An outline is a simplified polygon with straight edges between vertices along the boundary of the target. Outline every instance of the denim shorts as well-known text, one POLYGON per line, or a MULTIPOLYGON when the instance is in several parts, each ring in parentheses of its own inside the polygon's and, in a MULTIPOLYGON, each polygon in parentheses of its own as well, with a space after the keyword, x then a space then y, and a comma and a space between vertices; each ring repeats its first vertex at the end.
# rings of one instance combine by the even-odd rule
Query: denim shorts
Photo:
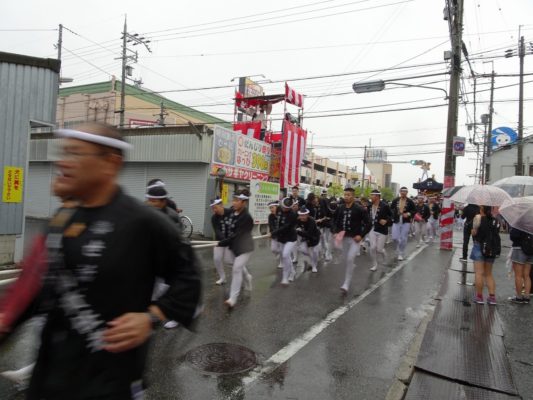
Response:
POLYGON ((521 264, 527 264, 532 265, 533 263, 533 256, 529 255, 526 255, 521 248, 512 247, 512 251, 511 258, 512 262, 518 263, 521 264))
POLYGON ((484 257, 481 251, 481 247, 479 243, 475 241, 470 255, 470 259, 474 261, 490 263, 494 263, 495 259, 496 258, 488 257, 484 257))

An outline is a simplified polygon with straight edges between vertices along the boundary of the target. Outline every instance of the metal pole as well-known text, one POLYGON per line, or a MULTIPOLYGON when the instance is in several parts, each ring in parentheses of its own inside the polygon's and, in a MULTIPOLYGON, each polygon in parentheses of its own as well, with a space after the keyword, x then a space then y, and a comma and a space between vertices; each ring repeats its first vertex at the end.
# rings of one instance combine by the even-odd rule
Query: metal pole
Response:
MULTIPOLYGON (((457 135, 459 88, 461 72, 462 39, 463 21, 463 0, 457 0, 453 9, 453 21, 450 21, 452 52, 451 73, 449 95, 445 157, 444 176, 444 188, 455 187, 455 158, 453 155, 453 137, 457 135)), ((440 249, 452 250, 453 246, 453 236, 454 206, 448 197, 443 200, 441 223, 442 231, 441 236, 440 249)), ((447 5, 450 6, 449 0, 447 5)))
POLYGON ((122 73, 121 82, 120 115, 120 120, 119 127, 124 129, 125 105, 125 86, 126 72, 127 50, 127 16, 125 16, 123 33, 122 54, 122 73))
POLYGON ((486 170, 485 175, 485 183, 490 180, 490 161, 491 153, 492 123, 493 113, 494 87, 495 75, 494 70, 492 70, 491 79, 491 89, 489 109, 488 128, 486 131, 486 149, 485 166, 486 170))
POLYGON ((520 176, 524 175, 523 170, 523 104, 524 88, 523 90, 524 80, 523 78, 524 74, 524 59, 525 53, 524 38, 522 35, 520 39, 519 50, 520 69, 519 88, 519 103, 518 126, 518 134, 517 157, 517 161, 516 172, 515 174, 520 176))
POLYGON ((365 179, 366 161, 366 153, 367 147, 365 144, 364 148, 363 163, 362 181, 362 184, 361 188, 363 193, 365 186, 365 179))

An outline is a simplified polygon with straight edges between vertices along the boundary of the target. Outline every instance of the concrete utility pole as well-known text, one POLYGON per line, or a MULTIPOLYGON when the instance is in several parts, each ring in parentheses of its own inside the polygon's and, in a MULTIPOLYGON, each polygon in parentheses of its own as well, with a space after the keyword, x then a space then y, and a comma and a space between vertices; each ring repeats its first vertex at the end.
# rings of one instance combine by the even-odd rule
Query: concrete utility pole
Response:
POLYGON ((365 178, 366 162, 367 146, 365 145, 364 147, 363 162, 362 180, 362 185, 361 187, 363 191, 365 187, 365 178))
POLYGON ((492 125, 493 115, 494 87, 495 75, 494 70, 492 70, 491 77, 491 90, 489 108, 489 115, 487 123, 488 126, 486 134, 485 143, 486 147, 485 166, 484 165, 485 170, 485 174, 483 184, 490 180, 490 161, 492 142, 491 144, 492 134, 492 125))
POLYGON ((122 46, 122 60, 121 83, 121 88, 120 109, 120 119, 119 128, 124 128, 125 106, 125 84, 126 74, 127 52, 127 16, 125 16, 124 25, 122 36, 123 41, 122 46))
POLYGON ((59 24, 59 33, 57 47, 58 55, 57 53, 57 58, 60 62, 61 61, 62 53, 62 43, 63 25, 61 24, 59 24))
POLYGON ((516 170, 515 175, 523 176, 523 165, 523 116, 524 78, 524 62, 525 52, 524 37, 521 35, 519 45, 520 74, 519 81, 519 103, 518 126, 518 136, 517 155, 517 159, 516 170))
MULTIPOLYGON (((449 95, 445 157, 444 176, 444 189, 455 186, 455 156, 453 156, 453 138, 457 135, 458 117, 460 77, 462 72, 461 63, 462 50, 463 44, 462 40, 463 20, 463 0, 447 0, 446 2, 452 49, 450 86, 449 95)), ((442 228, 441 235, 440 248, 446 250, 452 250, 453 246, 453 235, 454 207, 452 202, 447 198, 443 199, 441 224, 442 228)))
POLYGON ((159 116, 158 123, 158 125, 163 126, 165 126, 165 118, 168 114, 166 111, 163 100, 162 102, 161 100, 160 107, 160 113, 155 115, 159 116))

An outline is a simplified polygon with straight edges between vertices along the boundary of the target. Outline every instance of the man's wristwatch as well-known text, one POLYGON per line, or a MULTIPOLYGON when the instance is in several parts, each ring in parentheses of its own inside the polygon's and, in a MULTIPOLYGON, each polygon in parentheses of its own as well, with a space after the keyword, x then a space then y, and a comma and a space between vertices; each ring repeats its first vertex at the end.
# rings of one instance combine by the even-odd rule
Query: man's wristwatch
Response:
POLYGON ((154 330, 160 327, 164 322, 156 315, 151 311, 147 311, 148 316, 149 316, 152 327, 154 330))

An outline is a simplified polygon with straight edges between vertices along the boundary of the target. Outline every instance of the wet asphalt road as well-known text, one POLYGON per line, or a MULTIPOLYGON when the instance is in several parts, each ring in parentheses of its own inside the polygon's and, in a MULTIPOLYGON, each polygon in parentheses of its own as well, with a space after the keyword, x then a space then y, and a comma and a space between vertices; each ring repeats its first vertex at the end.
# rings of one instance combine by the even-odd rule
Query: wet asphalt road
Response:
MULTIPOLYGON (((230 286, 214 286, 216 278, 209 249, 198 251, 204 270, 204 296, 205 310, 193 333, 182 328, 159 331, 154 338, 146 374, 149 385, 146 399, 383 399, 393 381, 394 374, 419 324, 437 292, 452 254, 438 250, 438 243, 416 250, 413 241, 409 243, 407 254, 417 252, 415 257, 399 265, 394 259, 391 245, 387 246, 388 256, 375 273, 369 271, 370 259, 364 254, 356 259, 356 268, 349 296, 340 296, 339 287, 343 279, 343 266, 335 262, 320 266, 317 274, 302 272, 289 288, 279 286, 281 270, 277 269, 266 239, 257 242, 249 269, 253 276, 253 291, 243 293, 237 306, 230 312, 222 305, 230 286), (186 360, 187 352, 199 346, 213 343, 224 343, 244 346, 256 353, 259 373, 221 374, 206 373, 186 360), (333 322, 324 324, 324 320, 331 312, 342 310, 333 322), (301 337, 305 332, 307 344, 299 346, 301 337), (311 328, 321 323, 318 329, 309 332, 311 328), (285 350, 272 359, 281 349, 285 350)), ((0 370, 23 367, 31 359, 33 339, 27 331, 13 350, 0 356, 0 370)), ((0 379, 0 398, 22 398, 6 380, 0 379)), ((208 352, 195 360, 217 363, 221 356, 215 352, 208 352)))

